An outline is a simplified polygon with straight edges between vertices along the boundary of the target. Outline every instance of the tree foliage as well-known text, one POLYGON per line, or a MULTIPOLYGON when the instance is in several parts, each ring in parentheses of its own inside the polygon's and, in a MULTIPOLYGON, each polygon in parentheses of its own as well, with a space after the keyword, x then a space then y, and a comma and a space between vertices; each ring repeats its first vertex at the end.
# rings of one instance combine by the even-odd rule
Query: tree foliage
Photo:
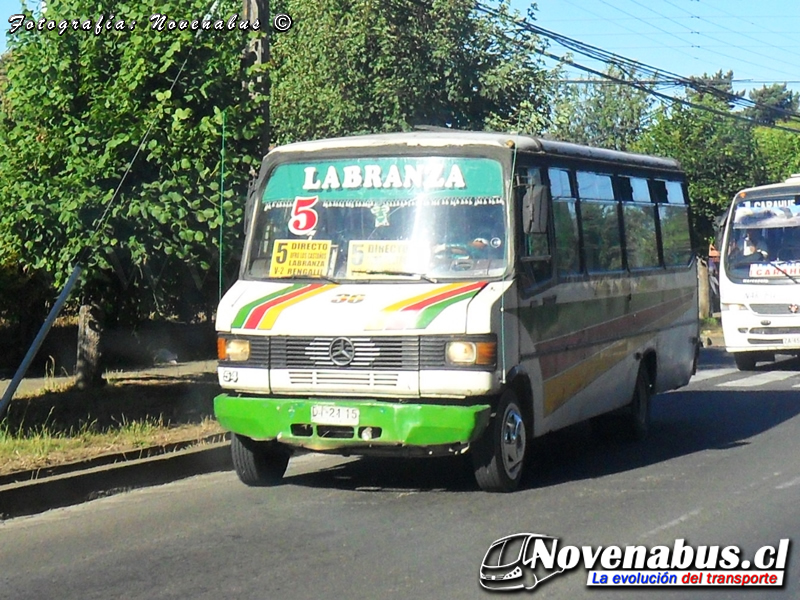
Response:
POLYGON ((225 243, 229 247, 238 241, 242 204, 231 200, 241 194, 258 151, 257 127, 241 85, 240 60, 245 32, 205 30, 197 39, 194 31, 154 31, 147 20, 154 13, 200 18, 207 9, 205 0, 149 0, 126 6, 105 0, 53 0, 47 4, 47 19, 87 20, 110 14, 139 24, 133 30, 69 31, 19 31, 10 37, 0 117, 0 183, 3 189, 0 229, 7 245, 30 269, 48 273, 58 286, 81 255, 85 269, 84 295, 102 298, 113 315, 188 314, 215 298, 220 216, 220 186, 224 186, 225 243), (220 177, 223 117, 227 120, 225 177, 220 177), (130 165, 130 170, 115 198, 115 190, 130 165), (148 140, 139 153, 138 144, 149 130, 148 140))
POLYGON ((730 70, 725 73, 720 70, 715 73, 710 75, 706 73, 700 76, 695 76, 688 78, 693 82, 687 93, 687 97, 691 99, 701 99, 709 97, 717 100, 725 104, 729 108, 733 107, 735 98, 744 96, 744 91, 736 92, 733 87, 734 72, 730 70))
POLYGON ((786 84, 772 84, 768 88, 765 84, 762 88, 751 90, 748 97, 758 105, 747 108, 744 114, 760 123, 771 125, 779 121, 786 120, 790 113, 795 113, 798 109, 798 103, 799 99, 797 94, 787 89, 786 84))
POLYGON ((578 143, 620 150, 629 150, 642 134, 648 124, 654 101, 645 91, 624 83, 614 83, 615 80, 630 81, 635 79, 637 75, 627 75, 614 65, 606 69, 610 78, 589 78, 589 84, 562 83, 555 101, 553 124, 548 132, 555 138, 578 143))
POLYGON ((797 125, 798 130, 794 132, 766 127, 757 127, 754 131, 756 141, 764 166, 766 182, 781 182, 793 174, 800 173, 800 125, 797 125))
POLYGON ((549 77, 535 51, 543 46, 535 35, 512 28, 508 4, 500 4, 501 19, 475 13, 470 0, 433 0, 429 3, 412 0, 285 0, 284 10, 293 16, 296 26, 285 35, 275 36, 272 48, 272 105, 275 139, 279 143, 300 139, 335 136, 352 133, 406 130, 420 124, 467 129, 540 128, 547 118, 549 77))

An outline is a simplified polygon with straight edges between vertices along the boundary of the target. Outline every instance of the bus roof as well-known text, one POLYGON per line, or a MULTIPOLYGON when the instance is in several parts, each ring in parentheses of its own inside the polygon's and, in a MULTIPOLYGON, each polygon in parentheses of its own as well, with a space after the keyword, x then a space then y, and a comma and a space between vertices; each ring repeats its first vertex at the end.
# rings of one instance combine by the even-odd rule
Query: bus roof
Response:
POLYGON ((781 182, 759 186, 755 186, 743 189, 736 193, 733 199, 743 198, 750 194, 754 194, 761 197, 775 195, 779 195, 787 193, 800 193, 800 174, 793 174, 783 182, 781 182))
POLYGON ((499 148, 509 148, 516 147, 518 151, 536 154, 544 154, 611 163, 623 163, 651 169, 670 171, 681 171, 680 166, 677 160, 593 147, 518 134, 443 129, 392 133, 374 134, 299 142, 277 147, 269 153, 300 153, 351 148, 373 148, 385 146, 432 147, 455 146, 487 146, 499 148))

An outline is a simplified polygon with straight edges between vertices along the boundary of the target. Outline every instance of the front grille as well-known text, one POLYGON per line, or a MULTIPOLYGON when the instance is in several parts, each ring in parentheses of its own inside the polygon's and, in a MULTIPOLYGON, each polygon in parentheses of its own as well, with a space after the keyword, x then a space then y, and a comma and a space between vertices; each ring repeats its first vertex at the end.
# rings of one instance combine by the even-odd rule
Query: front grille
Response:
POLYGON ((290 384, 295 385, 320 386, 340 386, 344 389, 355 387, 397 387, 399 379, 399 372, 377 371, 350 371, 344 369, 340 370, 288 370, 290 384))
POLYGON ((797 305, 783 304, 776 304, 751 304, 750 307, 752 311, 758 314, 771 315, 800 314, 798 312, 797 305), (795 306, 794 314, 790 307, 795 306))
MULTIPOLYGON (((431 336, 345 336, 354 345, 355 355, 350 364, 343 366, 335 365, 330 355, 331 344, 338 336, 299 337, 289 336, 231 336, 236 339, 248 339, 250 343, 250 356, 248 360, 237 365, 281 369, 294 369, 323 370, 345 372, 353 370, 386 371, 417 371, 421 369, 440 369, 446 367, 445 348, 449 337, 431 336)), ((394 385, 382 382, 376 385, 394 385)))
POLYGON ((343 367, 337 366, 330 357, 330 347, 336 336, 316 337, 294 337, 279 336, 271 338, 271 352, 272 368, 305 369, 339 369, 402 370, 419 370, 419 338, 414 336, 402 337, 348 337, 355 349, 355 355, 351 363, 343 367))
POLYGON ((426 369, 445 368, 445 351, 447 340, 442 338, 434 337, 422 337, 420 343, 420 367, 426 369))
POLYGON ((800 327, 763 327, 759 328, 751 328, 748 333, 752 335, 800 335, 800 327))
POLYGON ((268 367, 270 363, 270 345, 269 338, 265 337, 258 338, 250 338, 250 355, 248 363, 255 365, 268 367))

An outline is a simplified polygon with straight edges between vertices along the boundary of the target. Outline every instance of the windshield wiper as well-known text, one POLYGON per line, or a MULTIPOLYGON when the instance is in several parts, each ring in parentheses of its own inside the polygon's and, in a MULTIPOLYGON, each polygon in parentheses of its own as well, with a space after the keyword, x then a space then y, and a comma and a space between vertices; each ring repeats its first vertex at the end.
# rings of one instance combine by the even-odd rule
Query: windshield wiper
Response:
POLYGON ((430 277, 422 273, 402 271, 384 270, 353 270, 352 273, 371 275, 385 275, 390 276, 394 275, 399 276, 413 277, 433 283, 438 283, 438 280, 430 277))
MULTIPOLYGON (((800 281, 780 267, 777 261, 769 261, 768 264, 773 267, 792 281, 796 284, 800 284, 800 281)), ((786 264, 787 261, 781 261, 781 264, 786 264)))

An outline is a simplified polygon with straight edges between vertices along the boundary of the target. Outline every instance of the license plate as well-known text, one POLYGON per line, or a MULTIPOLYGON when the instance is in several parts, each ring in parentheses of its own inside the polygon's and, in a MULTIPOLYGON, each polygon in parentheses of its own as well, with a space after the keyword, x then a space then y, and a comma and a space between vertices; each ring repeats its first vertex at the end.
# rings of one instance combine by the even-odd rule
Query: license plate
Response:
POLYGON ((312 405, 311 410, 311 422, 316 424, 329 425, 357 426, 359 422, 359 409, 354 408, 325 405, 312 405))
POLYGON ((783 340, 783 344, 786 345, 796 346, 800 346, 800 336, 793 336, 789 337, 785 337, 783 340))

